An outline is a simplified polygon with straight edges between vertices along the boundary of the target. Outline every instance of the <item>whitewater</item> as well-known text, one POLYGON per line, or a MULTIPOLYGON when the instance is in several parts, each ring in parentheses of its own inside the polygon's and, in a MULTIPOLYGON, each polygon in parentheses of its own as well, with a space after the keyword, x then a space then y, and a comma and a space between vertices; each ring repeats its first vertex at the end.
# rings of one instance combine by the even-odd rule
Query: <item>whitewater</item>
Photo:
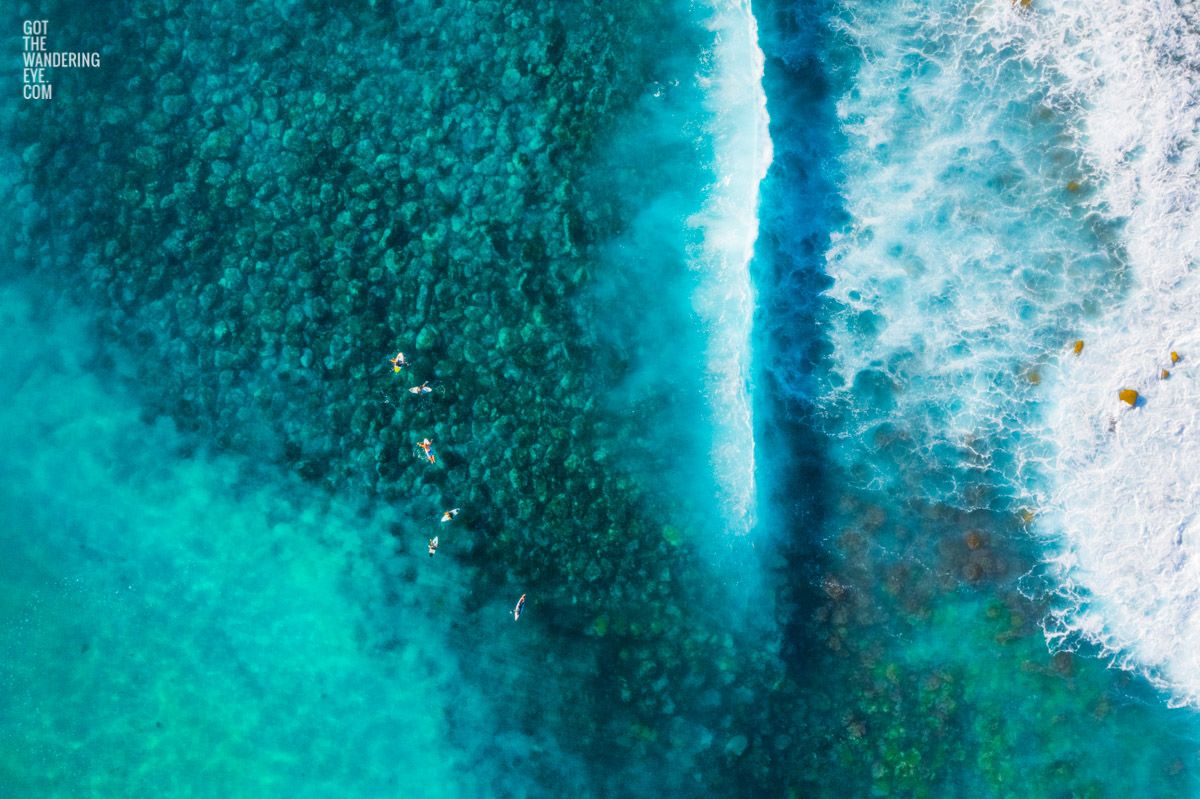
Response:
POLYGON ((639 197, 636 214, 626 230, 605 245, 605 267, 590 292, 594 312, 604 316, 605 347, 631 352, 636 365, 611 395, 611 405, 622 416, 634 412, 629 402, 670 405, 680 424, 659 426, 645 436, 646 448, 629 462, 637 466, 671 453, 658 470, 662 491, 687 496, 699 506, 713 507, 702 538, 727 551, 730 537, 745 536, 757 522, 757 457, 753 415, 754 357, 752 338, 757 298, 751 270, 758 233, 759 186, 773 160, 766 97, 762 85, 764 57, 758 43, 758 26, 748 0, 713 0, 694 8, 688 34, 696 38, 695 59, 671 61, 661 80, 646 85, 635 113, 619 127, 605 149, 603 176, 630 170, 628 185, 600 188, 639 197), (628 305, 628 296, 647 297, 652 303, 628 305))
POLYGON ((709 119, 707 135, 714 141, 716 182, 708 188, 703 208, 688 219, 688 225, 700 233, 702 240, 691 255, 690 266, 702 276, 692 301, 709 334, 706 354, 706 393, 714 421, 713 464, 725 498, 723 509, 732 532, 745 534, 756 522, 756 499, 754 426, 750 392, 752 356, 751 337, 756 299, 750 271, 758 229, 757 213, 760 184, 773 160, 766 101, 762 86, 763 54, 758 45, 757 22, 747 1, 717 6, 705 26, 716 33, 714 75, 700 77, 709 119))
POLYGON ((1194 265, 1200 250, 1200 155, 1195 142, 1200 126, 1200 42, 1194 10, 1168 2, 1139 5, 1054 1, 1029 5, 1000 2, 918 9, 910 3, 882 10, 847 3, 832 25, 862 56, 852 89, 839 99, 836 111, 848 145, 838 161, 849 224, 832 233, 825 269, 833 280, 829 332, 836 351, 826 412, 839 420, 840 456, 866 488, 909 492, 958 508, 1008 512, 1026 520, 1044 549, 1053 609, 1043 626, 1052 650, 1097 647, 1118 665, 1141 673, 1169 692, 1170 704, 1200 705, 1200 566, 1195 561, 1200 440, 1195 435, 1200 388, 1196 373, 1200 292, 1194 265), (911 453, 899 463, 862 452, 897 450, 911 453), (1140 393, 1136 408, 1120 401, 1124 388, 1140 393))
POLYGON ((1096 212, 1121 224, 1119 241, 1130 284, 1123 297, 1102 305, 1079 334, 1086 346, 1078 358, 1067 358, 1047 408, 1047 432, 1058 449, 1048 462, 1049 492, 1037 528, 1051 544, 1050 571, 1061 600, 1046 629, 1053 647, 1097 646, 1119 666, 1139 671, 1170 693, 1170 703, 1200 706, 1200 569, 1197 559, 1200 441, 1196 436, 1200 395, 1198 314, 1200 295, 1195 266, 1200 250, 1200 151, 1196 148, 1200 121, 1200 45, 1195 8, 1170 2, 1139 4, 1053 2, 1012 23, 1005 33, 1033 61, 1047 65, 1058 75, 1057 100, 1071 110, 1090 168, 1086 181, 1096 189, 1090 203, 1096 212), (1118 401, 1118 391, 1133 388, 1142 396, 1135 408, 1118 401))

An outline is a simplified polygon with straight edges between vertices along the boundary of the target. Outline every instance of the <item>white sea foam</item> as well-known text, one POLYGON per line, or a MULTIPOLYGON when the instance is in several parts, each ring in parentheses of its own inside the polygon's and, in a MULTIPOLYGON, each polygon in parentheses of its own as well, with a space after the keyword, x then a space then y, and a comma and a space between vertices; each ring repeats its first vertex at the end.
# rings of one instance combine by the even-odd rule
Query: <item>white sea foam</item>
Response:
POLYGON ((1056 544, 1051 566, 1065 600, 1046 628, 1053 645, 1070 647, 1083 640, 1102 647, 1121 666, 1140 670, 1171 693, 1173 703, 1200 705, 1200 563, 1194 557, 1200 544, 1200 323, 1200 290, 1194 265, 1200 252, 1200 80, 1200 42, 1192 12, 1171 2, 1125 3, 1118 0, 1035 0, 1033 14, 997 13, 997 32, 1018 38, 1029 60, 1053 69, 1063 105, 1077 106, 1079 131, 1094 169, 1098 210, 1125 221, 1121 242, 1131 269, 1132 287, 1127 298, 1107 308, 1090 330, 1080 332, 1086 342, 1082 357, 1069 359, 1047 414, 1059 452, 1052 466, 1053 491, 1037 527, 1056 544), (1137 389, 1145 400, 1136 408, 1125 407, 1116 396, 1121 388, 1137 389), (1169 361, 1172 349, 1184 357, 1176 367, 1169 361), (1169 380, 1159 379, 1163 368, 1172 370, 1169 380))
POLYGON ((831 24, 848 49, 859 54, 835 106, 842 140, 834 171, 841 183, 841 204, 852 223, 831 233, 825 268, 830 278, 828 335, 833 348, 831 397, 823 404, 847 409, 837 423, 848 449, 834 458, 854 462, 856 479, 876 488, 903 482, 904 490, 933 502, 962 507, 994 507, 997 493, 1018 494, 1034 482, 1031 471, 1012 470, 993 457, 1012 448, 1014 426, 1026 423, 1039 383, 1047 374, 1047 351, 1060 346, 1062 318, 1091 288, 1089 235, 1081 235, 1065 200, 1067 177, 1055 186, 1042 179, 1045 173, 1064 175, 1069 158, 1050 161, 1049 153, 1064 151, 1061 126, 1040 107, 1042 81, 980 17, 951 5, 853 3, 831 24), (898 442, 912 451, 902 462, 873 456, 881 443, 898 442), (980 490, 964 491, 964 480, 980 490), (1069 274, 1085 276, 1073 285, 1069 274))
POLYGON ((744 534, 755 522, 756 491, 753 426, 749 387, 751 360, 750 337, 756 298, 748 269, 758 232, 759 185, 772 160, 765 95, 762 86, 764 58, 758 43, 757 23, 746 0, 727 2, 715 0, 706 24, 716 35, 713 70, 701 76, 710 121, 707 132, 714 140, 716 183, 709 187, 704 207, 689 219, 689 225, 702 233, 702 244, 689 252, 689 263, 701 276, 693 298, 695 307, 708 331, 705 388, 714 424, 713 460, 731 529, 744 534))

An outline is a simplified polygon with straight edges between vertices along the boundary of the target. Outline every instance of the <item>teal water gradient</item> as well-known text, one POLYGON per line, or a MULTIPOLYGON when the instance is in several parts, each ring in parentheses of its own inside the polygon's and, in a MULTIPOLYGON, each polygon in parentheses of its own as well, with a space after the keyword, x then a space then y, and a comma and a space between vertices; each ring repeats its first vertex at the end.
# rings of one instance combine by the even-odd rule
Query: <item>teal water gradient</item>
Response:
POLYGON ((720 71, 706 15, 670 6, 434 4, 53 4, 44 8, 62 42, 114 51, 106 74, 64 76, 57 106, 18 106, 3 118, 13 225, 3 232, 14 304, 36 307, 13 341, 34 363, 13 375, 14 412, 46 422, 13 421, 16 485, 11 516, 38 522, 2 528, 19 565, 8 618, 31 621, 6 628, 13 694, 23 697, 6 728, 5 789, 116 794, 162 781, 164 795, 528 795, 727 792, 771 779, 762 744, 769 708, 756 689, 780 683, 777 634, 750 541, 729 544, 710 455, 718 408, 702 394, 707 329, 693 313, 695 214, 717 181, 705 88, 720 71), (83 511, 61 484, 76 447, 83 511), (76 385, 80 406, 58 406, 59 385, 76 385), (387 361, 400 349, 413 364, 398 376, 387 361), (414 449, 424 436, 434 439, 434 464, 414 449), (444 527, 436 519, 454 505, 464 513, 444 527), (421 398, 404 390, 426 381, 436 390, 421 398), (509 614, 520 595, 528 598, 519 624, 509 614), (54 465, 22 474, 21 460, 54 465))
POLYGON ((1097 201, 1071 103, 1054 71, 1022 55, 1005 20, 1034 7, 944 2, 927 5, 842 2, 758 5, 774 163, 762 187, 755 279, 757 336, 746 347, 746 264, 732 257, 755 234, 743 169, 764 163, 731 145, 756 124, 752 48, 726 49, 755 28, 740 4, 319 3, 46 5, 56 45, 103 50, 112 71, 62 74, 54 105, 5 107, 0 188, 5 198, 0 407, 0 797, 79 796, 1187 796, 1196 794, 1197 721, 1141 681, 1084 652, 1050 654, 1040 624, 1055 605, 1031 526, 1047 487, 1044 397, 1077 327, 1130 292, 1120 219, 1097 201), (728 397, 753 399, 755 439, 713 455, 748 418, 728 397), (436 465, 411 451, 424 435, 435 439, 436 465), (398 377, 386 362, 400 348, 414 364, 398 377), (428 380, 436 393, 416 400, 403 389, 428 380), (451 505, 465 509, 452 525, 435 521, 451 505), (519 623, 508 614, 519 595, 529 599, 519 623))
POLYGON ((90 351, 83 328, 61 312, 50 329, 34 321, 27 301, 9 288, 0 303, 5 329, 3 515, 7 554, 3 566, 3 681, 7 699, 0 730, 4 743, 2 796, 245 795, 247 789, 301 796, 387 794, 401 785, 426 796, 458 796, 484 791, 486 782, 507 793, 502 774, 482 778, 470 769, 478 755, 456 743, 454 727, 479 728, 486 705, 463 678, 458 658, 430 612, 460 600, 465 577, 447 560, 439 572, 417 571, 422 553, 394 557, 388 511, 365 518, 348 507, 323 501, 297 480, 261 472, 238 460, 189 451, 197 443, 164 420, 144 422, 130 396, 106 386, 60 353, 90 351), (379 570, 384 553, 391 572, 379 570))

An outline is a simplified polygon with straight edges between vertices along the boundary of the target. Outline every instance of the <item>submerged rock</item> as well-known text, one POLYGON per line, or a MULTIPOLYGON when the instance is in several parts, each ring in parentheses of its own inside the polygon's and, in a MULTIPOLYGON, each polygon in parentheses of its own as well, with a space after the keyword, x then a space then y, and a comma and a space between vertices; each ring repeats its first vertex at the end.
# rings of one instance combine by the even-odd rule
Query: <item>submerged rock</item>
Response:
POLYGON ((437 331, 431 326, 427 325, 421 329, 416 338, 415 344, 419 350, 429 350, 436 344, 437 338, 437 331))
POLYGON ((740 756, 746 749, 749 745, 749 741, 745 735, 737 735, 729 740, 725 748, 726 753, 736 756, 740 756))

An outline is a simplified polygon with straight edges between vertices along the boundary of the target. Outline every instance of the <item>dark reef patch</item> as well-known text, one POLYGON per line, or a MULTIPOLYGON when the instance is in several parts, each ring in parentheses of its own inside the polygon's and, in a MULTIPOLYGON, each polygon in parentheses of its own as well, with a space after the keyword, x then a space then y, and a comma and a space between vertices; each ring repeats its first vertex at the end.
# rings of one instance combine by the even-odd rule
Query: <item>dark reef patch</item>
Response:
MULTIPOLYGON (((589 289, 615 267, 604 248, 624 233, 663 171, 614 171, 602 148, 619 122, 633 117, 646 86, 676 79, 664 70, 698 59, 707 34, 672 5, 519 3, 221 4, 136 2, 85 6, 50 0, 41 12, 55 21, 55 40, 103 53, 105 71, 66 79, 53 105, 25 105, 3 126, 24 164, 18 187, 26 222, 9 243, 13 269, 97 312, 97 348, 134 352, 136 373, 109 376, 133 386, 152 413, 166 414, 214 450, 266 457, 293 470, 320 493, 363 504, 397 503, 432 518, 449 504, 468 507, 475 543, 461 556, 476 569, 471 595, 487 596, 519 584, 563 656, 551 668, 527 655, 549 690, 489 685, 518 730, 559 729, 566 749, 592 755, 589 783, 599 795, 616 795, 640 783, 686 793, 690 771, 713 756, 724 765, 704 777, 714 791, 765 779, 758 730, 770 711, 747 686, 772 683, 773 657, 727 630, 692 542, 709 524, 706 508, 685 507, 655 482, 673 449, 645 432, 684 406, 661 389, 629 403, 605 400, 637 367, 638 352, 609 346, 610 325, 626 325, 637 309, 589 289), (399 378, 386 361, 399 349, 413 362, 399 378), (414 444, 432 438, 437 464, 417 459, 414 444), (438 390, 418 400, 404 390, 425 380, 438 390), (611 771, 613 760, 639 765, 611 771)), ((488 632, 465 625, 454 629, 466 651, 488 632)), ((535 763, 530 773, 546 768, 539 790, 554 795, 556 765, 535 763)), ((473 676, 486 685, 489 663, 481 659, 473 676)))

